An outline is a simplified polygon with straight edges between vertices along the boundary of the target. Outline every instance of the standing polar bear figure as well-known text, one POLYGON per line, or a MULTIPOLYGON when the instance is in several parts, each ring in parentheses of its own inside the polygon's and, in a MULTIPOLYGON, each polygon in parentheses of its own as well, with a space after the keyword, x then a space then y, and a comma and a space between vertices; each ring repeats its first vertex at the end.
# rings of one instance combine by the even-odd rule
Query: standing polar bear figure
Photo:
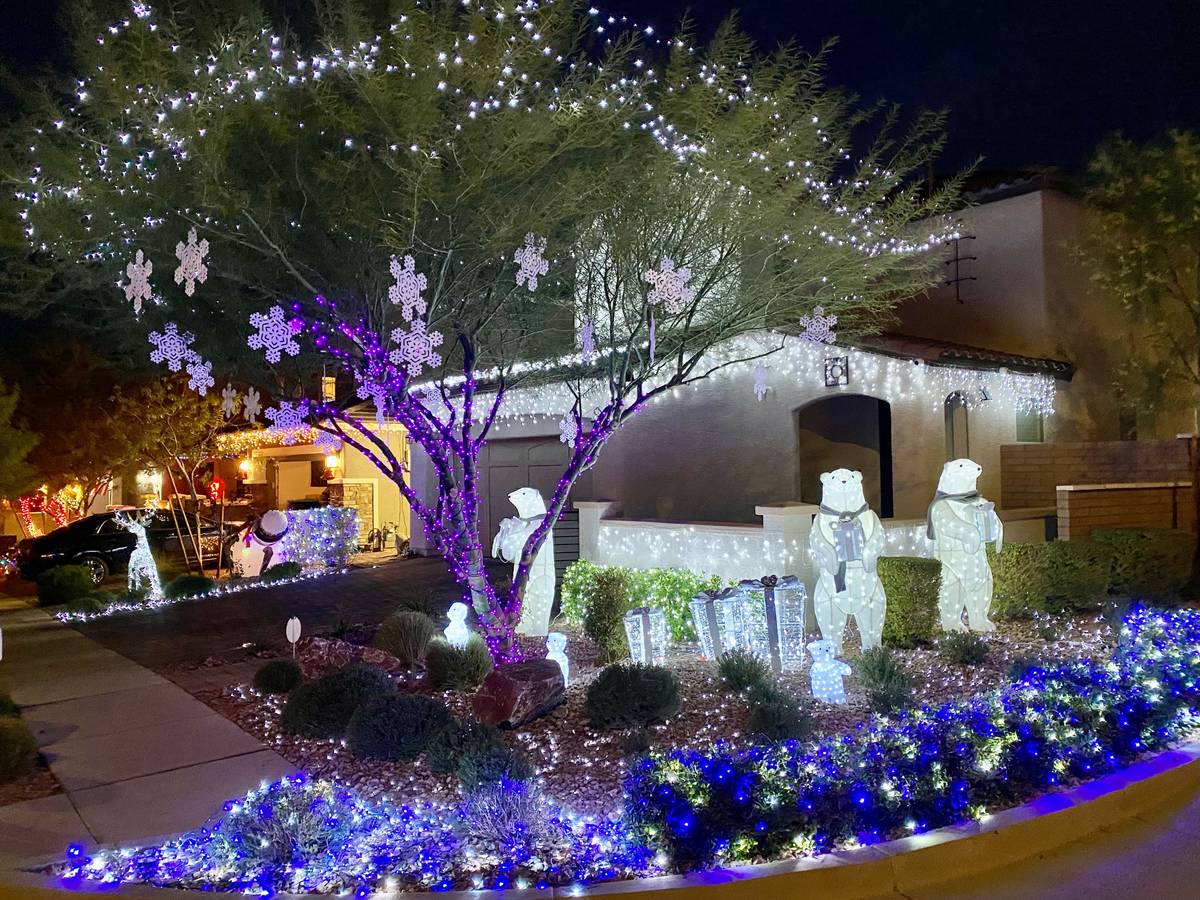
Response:
MULTIPOLYGON (((517 628, 518 634, 547 635, 556 582, 552 530, 535 556, 525 588, 520 619, 517 628)), ((502 519, 493 542, 492 555, 500 560, 513 563, 515 577, 523 550, 529 538, 541 523, 547 511, 546 503, 539 491, 531 487, 523 487, 509 494, 508 498, 517 509, 518 516, 502 519)))
POLYGON ((935 556, 942 564, 939 612, 941 626, 944 631, 963 630, 990 631, 995 629, 988 616, 993 594, 993 579, 986 553, 986 543, 994 543, 996 552, 1001 552, 1003 545, 1003 526, 992 504, 982 497, 975 486, 983 468, 969 459, 957 459, 945 463, 934 499, 929 508, 927 536, 933 543, 935 556), (968 624, 964 626, 964 611, 968 624))
POLYGON ((810 534, 809 545, 819 573, 814 594, 815 615, 823 637, 831 642, 835 656, 841 655, 844 628, 848 617, 854 615, 864 650, 880 646, 886 610, 886 598, 882 584, 876 572, 876 562, 885 549, 884 531, 878 516, 869 507, 864 496, 861 472, 843 469, 821 474, 822 500, 810 534))

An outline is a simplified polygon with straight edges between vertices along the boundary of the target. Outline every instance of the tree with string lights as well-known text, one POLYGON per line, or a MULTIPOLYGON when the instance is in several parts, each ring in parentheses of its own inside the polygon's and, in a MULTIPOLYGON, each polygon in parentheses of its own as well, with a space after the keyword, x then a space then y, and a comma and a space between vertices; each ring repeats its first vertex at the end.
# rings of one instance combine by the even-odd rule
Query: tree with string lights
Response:
POLYGON ((395 483, 477 612, 496 659, 516 659, 522 600, 533 560, 564 508, 570 490, 619 427, 658 396, 733 364, 768 356, 805 321, 835 322, 843 338, 879 329, 896 301, 932 283, 929 250, 950 230, 940 214, 955 200, 957 180, 930 191, 920 179, 942 144, 941 118, 921 114, 902 127, 894 109, 865 109, 822 82, 823 58, 787 48, 762 56, 729 24, 699 47, 684 24, 670 40, 568 2, 495 6, 411 3, 385 22, 341 15, 316 44, 256 22, 194 22, 184 6, 166 17, 138 2, 128 18, 79 43, 82 77, 66 98, 47 96, 19 191, 31 245, 115 273, 160 340, 154 352, 176 371, 186 363, 264 384, 279 402, 265 414, 279 430, 307 424, 359 450, 395 483), (480 540, 480 450, 515 388, 554 382, 571 398, 560 428, 571 453, 544 516, 525 544, 510 588, 500 593, 489 579, 480 540), (428 459, 437 488, 426 497, 374 427, 371 418, 396 420, 428 459), (354 400, 310 400, 319 366, 332 364, 355 389, 354 400))

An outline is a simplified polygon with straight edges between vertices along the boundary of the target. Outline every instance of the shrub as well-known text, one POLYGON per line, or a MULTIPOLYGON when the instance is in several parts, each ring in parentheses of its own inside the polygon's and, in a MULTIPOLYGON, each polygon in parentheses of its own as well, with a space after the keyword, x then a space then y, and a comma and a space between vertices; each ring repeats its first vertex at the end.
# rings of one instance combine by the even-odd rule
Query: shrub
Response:
POLYGON ((520 781, 507 780, 484 784, 472 790, 465 796, 461 809, 469 836, 503 847, 506 853, 510 853, 513 841, 536 841, 546 836, 552 829, 549 807, 537 786, 520 781))
POLYGON ((201 595, 207 593, 213 589, 215 582, 206 576, 197 574, 182 574, 165 583, 163 589, 163 593, 166 598, 171 599, 201 595))
POLYGON ((645 754, 651 749, 651 737, 646 728, 634 728, 623 735, 621 741, 622 754, 626 756, 640 756, 645 754))
POLYGON ((258 669, 254 677, 254 687, 262 693, 275 694, 281 694, 290 692, 302 682, 302 674, 299 666, 293 659, 278 659, 268 662, 258 669))
POLYGON ((19 707, 7 693, 0 693, 0 717, 19 716, 19 707))
POLYGON ((89 568, 81 565, 64 565, 48 569, 37 577, 38 601, 40 606, 63 605, 86 595, 94 591, 89 568))
POLYGON ((289 561, 272 566, 260 575, 260 581, 264 583, 271 583, 296 577, 302 573, 303 567, 299 562, 289 561))
POLYGON ((1038 612, 1057 614, 1069 611, 1095 608, 1107 590, 1112 551, 1096 544, 1053 541, 1042 544, 1005 544, 1002 553, 996 554, 990 544, 987 549, 995 586, 991 612, 998 618, 1027 618, 1038 612))
POLYGON ((130 601, 129 597, 109 592, 91 592, 71 599, 67 604, 67 610, 72 613, 98 613, 104 611, 110 603, 130 601))
POLYGON ((456 773, 462 786, 468 790, 502 781, 520 781, 530 778, 533 773, 533 767, 523 754, 505 743, 501 742, 494 744, 471 749, 460 756, 456 769, 456 773))
POLYGON ((401 597, 397 604, 400 610, 423 613, 436 622, 439 617, 444 615, 448 605, 438 592, 429 588, 416 590, 401 597))
POLYGON ((430 641, 426 649, 425 662, 427 678, 431 686, 439 690, 469 691, 478 687, 492 670, 493 664, 487 645, 480 636, 473 633, 465 647, 458 648, 441 638, 430 641))
POLYGON ((911 704, 913 697, 913 684, 911 678, 891 651, 883 647, 865 650, 857 660, 855 671, 864 688, 870 708, 875 712, 890 713, 911 704))
POLYGON ((972 665, 980 663, 987 657, 989 648, 987 642, 974 633, 963 631, 946 633, 937 643, 937 648, 940 655, 951 662, 960 665, 972 665))
POLYGON ((36 740, 24 722, 13 716, 0 717, 0 783, 11 781, 32 771, 37 752, 36 740))
POLYGON ((1036 635, 1041 639, 1047 642, 1054 642, 1059 640, 1061 636, 1059 624, 1054 617, 1047 614, 1034 613, 1034 630, 1036 635))
POLYGON ((932 640, 938 617, 938 599, 941 582, 941 564, 939 560, 908 557, 883 557, 878 560, 877 570, 887 598, 887 609, 882 635, 883 644, 892 647, 909 648, 932 640))
POLYGON ((424 752, 434 737, 453 721, 445 703, 421 695, 382 694, 365 700, 354 713, 347 727, 347 742, 352 755, 357 758, 393 761, 412 760, 424 752))
POLYGON ((721 653, 718 662, 718 673, 724 685, 732 691, 739 693, 755 686, 770 683, 770 670, 767 663, 760 656, 741 648, 721 653))
POLYGON ((425 760, 430 769, 441 774, 457 774, 460 760, 465 756, 479 753, 494 746, 504 746, 504 740, 499 729, 493 726, 474 721, 463 722, 451 721, 432 738, 425 750, 425 760))
POLYGON ((1169 529, 1093 529, 1091 536, 1093 542, 1108 549, 1112 554, 1110 573, 1110 590, 1116 593, 1150 601, 1175 598, 1191 581, 1191 560, 1194 536, 1189 532, 1169 529))
POLYGON ((809 708, 786 700, 782 701, 777 700, 753 705, 745 729, 746 733, 763 739, 770 742, 778 742, 788 740, 804 740, 811 736, 815 726, 809 708))
POLYGON ((690 601, 703 590, 717 589, 723 583, 718 576, 709 576, 682 569, 635 569, 615 566, 602 567, 581 559, 566 569, 561 584, 561 612, 568 622, 578 625, 582 624, 595 595, 596 582, 602 572, 618 572, 623 575, 627 586, 627 606, 623 613, 629 609, 643 606, 662 608, 670 637, 675 641, 696 641, 696 636, 690 610, 690 601))
POLYGON ((624 614, 630 609, 628 585, 628 576, 616 567, 600 570, 596 576, 590 601, 583 618, 584 633, 599 647, 603 661, 610 662, 629 656, 628 644, 623 621, 624 614))
POLYGON ((405 665, 411 667, 423 661, 428 644, 438 632, 437 624, 427 614, 406 610, 402 610, 392 614, 381 623, 372 640, 372 644, 395 657, 405 665))
POLYGON ((651 725, 668 719, 678 711, 680 702, 678 683, 674 675, 666 668, 637 664, 608 665, 589 685, 586 692, 585 711, 592 727, 603 729, 651 725))
POLYGON ((1018 682, 1024 680, 1031 670, 1045 667, 1046 663, 1043 659, 1031 656, 1021 656, 1013 659, 1009 667, 1007 674, 1008 680, 1012 682, 1018 682))
POLYGON ((281 727, 286 733, 315 738, 341 737, 359 705, 371 697, 391 693, 394 689, 391 678, 384 670, 370 666, 353 664, 314 681, 302 684, 291 692, 281 718, 281 727))

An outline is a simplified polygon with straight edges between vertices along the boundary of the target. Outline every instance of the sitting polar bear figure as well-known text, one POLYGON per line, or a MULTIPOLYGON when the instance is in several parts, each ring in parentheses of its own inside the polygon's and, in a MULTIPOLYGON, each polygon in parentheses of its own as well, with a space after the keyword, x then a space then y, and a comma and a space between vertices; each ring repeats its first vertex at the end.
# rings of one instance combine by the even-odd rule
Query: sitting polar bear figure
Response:
POLYGON ((927 536, 933 543, 935 556, 942 564, 939 612, 941 626, 944 631, 961 630, 991 631, 995 628, 988 616, 993 594, 993 579, 986 553, 985 544, 994 542, 996 553, 1001 552, 1003 545, 1003 526, 992 504, 981 497, 976 488, 977 480, 983 469, 970 459, 957 459, 945 463, 934 499, 929 508, 927 536), (964 625, 964 611, 968 624, 964 625))
MULTIPOLYGON (((520 620, 517 627, 518 633, 530 635, 547 635, 555 589, 554 547, 552 530, 534 558, 524 592, 520 620)), ((492 555, 500 560, 513 563, 515 576, 527 541, 544 519, 547 508, 541 493, 532 487, 523 487, 509 494, 508 498, 517 509, 518 516, 502 519, 493 542, 492 555)))
POLYGON ((821 475, 822 497, 819 512, 810 531, 809 546, 819 573, 814 594, 815 615, 823 637, 831 642, 835 656, 841 655, 844 628, 847 618, 852 615, 856 620, 863 650, 880 646, 886 609, 886 598, 882 584, 876 572, 876 562, 886 546, 883 527, 876 513, 869 508, 863 492, 861 472, 838 469, 821 475))

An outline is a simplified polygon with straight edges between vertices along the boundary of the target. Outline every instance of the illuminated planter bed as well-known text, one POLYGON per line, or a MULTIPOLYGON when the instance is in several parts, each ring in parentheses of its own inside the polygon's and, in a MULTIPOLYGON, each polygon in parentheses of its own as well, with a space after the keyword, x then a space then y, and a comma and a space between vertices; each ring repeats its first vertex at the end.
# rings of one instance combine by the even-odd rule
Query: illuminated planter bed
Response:
POLYGON ((752 876, 805 879, 804 890, 862 896, 866 885, 940 881, 1033 855, 1160 802, 1196 782, 1195 752, 1188 750, 1142 759, 1192 730, 1200 689, 1200 613, 1132 613, 1112 662, 1033 670, 1021 683, 968 700, 873 721, 852 735, 738 751, 655 753, 636 764, 627 784, 629 804, 622 820, 580 821, 549 805, 537 814, 541 835, 501 840, 482 834, 470 812, 372 804, 332 785, 305 781, 275 785, 228 805, 223 817, 202 830, 154 847, 76 855, 55 871, 78 888, 133 882, 235 891, 352 892, 528 887, 559 888, 564 896, 594 882, 703 870, 694 875, 619 885, 622 893, 681 886, 689 895, 758 896, 769 887, 745 881, 752 876), (1008 823, 986 851, 950 839, 991 832, 1008 823), (1044 812, 1055 812, 1053 825, 1038 824, 1044 812), (735 867, 777 859, 751 869, 735 867))

